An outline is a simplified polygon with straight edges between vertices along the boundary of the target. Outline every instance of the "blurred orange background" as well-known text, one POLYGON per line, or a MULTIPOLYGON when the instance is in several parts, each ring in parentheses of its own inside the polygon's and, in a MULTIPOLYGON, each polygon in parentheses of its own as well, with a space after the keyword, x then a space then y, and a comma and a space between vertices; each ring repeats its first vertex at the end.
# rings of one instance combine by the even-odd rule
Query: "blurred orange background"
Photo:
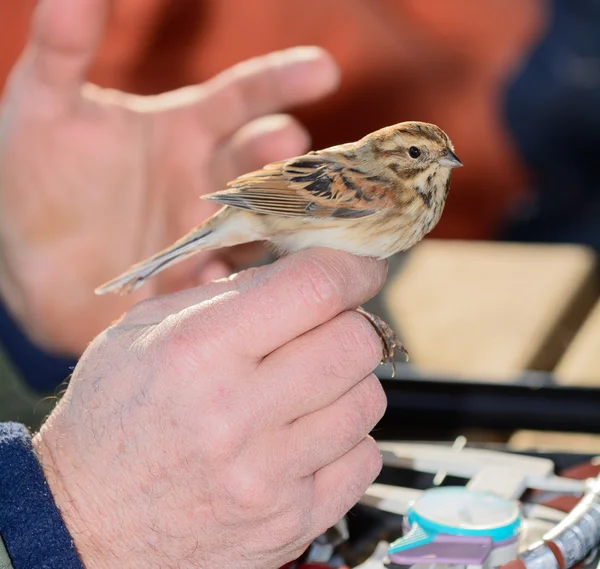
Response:
MULTIPOLYGON (((320 45, 331 52, 342 68, 342 85, 338 92, 326 100, 294 112, 310 129, 314 149, 356 139, 375 129, 404 120, 422 120, 439 124, 451 137, 465 166, 454 174, 452 191, 443 218, 431 236, 470 239, 492 238, 515 201, 526 191, 527 173, 516 152, 501 116, 502 92, 524 56, 545 30, 546 1, 540 0, 327 0, 256 0, 249 2, 226 0, 120 0, 114 3, 112 22, 89 79, 101 85, 142 94, 151 94, 202 81, 231 65, 255 55, 297 45, 320 45)), ((0 21, 3 27, 0 55, 0 86, 6 77, 24 45, 34 0, 0 3, 0 21)))

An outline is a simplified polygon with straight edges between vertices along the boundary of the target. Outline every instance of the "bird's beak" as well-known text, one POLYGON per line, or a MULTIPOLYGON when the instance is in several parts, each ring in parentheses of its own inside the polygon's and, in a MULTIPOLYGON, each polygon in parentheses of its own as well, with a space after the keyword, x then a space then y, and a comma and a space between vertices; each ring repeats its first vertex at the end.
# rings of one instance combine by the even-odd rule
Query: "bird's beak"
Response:
POLYGON ((448 149, 444 155, 439 159, 439 164, 445 167, 454 168, 464 166, 460 160, 452 151, 448 149))

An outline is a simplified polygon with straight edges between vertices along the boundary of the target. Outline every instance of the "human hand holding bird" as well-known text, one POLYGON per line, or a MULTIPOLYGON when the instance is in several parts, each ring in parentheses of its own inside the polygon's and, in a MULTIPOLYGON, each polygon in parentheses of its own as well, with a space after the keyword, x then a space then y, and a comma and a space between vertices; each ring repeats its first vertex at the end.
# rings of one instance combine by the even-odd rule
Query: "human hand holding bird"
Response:
MULTIPOLYGON (((403 122, 374 132, 355 142, 340 145, 267 165, 263 169, 243 175, 230 182, 227 189, 202 197, 225 207, 165 250, 135 265, 118 277, 96 289, 97 295, 113 291, 131 292, 168 267, 198 252, 257 241, 268 241, 280 254, 290 253, 313 247, 328 247, 359 255, 383 259, 412 247, 436 226, 443 211, 449 189, 452 169, 462 165, 447 134, 436 125, 420 122, 403 122)), ((406 351, 388 324, 359 308, 359 312, 369 319, 383 340, 383 362, 393 363, 394 348, 406 351)))

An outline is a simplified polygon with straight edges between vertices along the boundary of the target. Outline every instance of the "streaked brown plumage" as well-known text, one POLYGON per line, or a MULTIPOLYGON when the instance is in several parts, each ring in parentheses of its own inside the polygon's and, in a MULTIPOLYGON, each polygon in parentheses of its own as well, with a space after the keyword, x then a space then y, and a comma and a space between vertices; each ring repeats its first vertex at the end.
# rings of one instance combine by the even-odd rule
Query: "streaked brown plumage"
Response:
MULTIPOLYGON (((317 246, 325 246, 355 254, 383 259, 413 246, 436 225, 442 213, 448 193, 452 168, 462 166, 448 137, 438 126, 420 122, 405 122, 378 130, 355 142, 332 147, 268 165, 260 170, 243 175, 229 183, 227 189, 203 197, 224 206, 220 211, 165 250, 131 268, 120 276, 97 289, 96 293, 134 290, 155 274, 201 250, 214 249, 259 240, 268 241, 282 254, 317 246)), ((387 325, 375 317, 362 312, 375 326, 384 343, 384 361, 391 361, 395 347, 403 348, 387 325)))

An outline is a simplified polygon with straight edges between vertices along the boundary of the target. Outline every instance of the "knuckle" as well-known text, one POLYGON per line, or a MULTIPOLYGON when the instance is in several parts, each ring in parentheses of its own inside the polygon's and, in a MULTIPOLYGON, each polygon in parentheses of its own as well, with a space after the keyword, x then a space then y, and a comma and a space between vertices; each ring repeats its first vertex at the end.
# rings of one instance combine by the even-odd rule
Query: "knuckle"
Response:
POLYGON ((303 504, 298 504, 290 508, 279 516, 276 523, 270 532, 275 543, 282 544, 291 544, 305 541, 310 534, 311 522, 309 512, 303 504))
POLYGON ((354 464, 348 469, 339 493, 340 498, 336 508, 336 518, 339 519, 347 512, 358 502, 370 485, 376 479, 380 472, 383 464, 381 454, 377 445, 371 437, 366 437, 355 447, 354 451, 358 451, 354 464))
POLYGON ((361 302, 374 295, 384 284, 387 274, 388 261, 381 261, 370 257, 351 255, 340 251, 328 250, 318 251, 321 255, 321 263, 342 280, 341 284, 345 287, 341 290, 346 291, 361 302))
POLYGON ((322 373, 326 376, 337 379, 363 379, 366 374, 374 370, 382 359, 382 345, 379 337, 370 323, 361 315, 353 311, 348 311, 339 315, 332 321, 327 333, 331 335, 331 340, 327 342, 326 358, 322 361, 322 373))
POLYGON ((338 422, 338 428, 339 432, 344 434, 363 437, 367 435, 375 426, 384 414, 387 403, 385 393, 378 380, 374 375, 370 375, 354 387, 353 392, 349 400, 349 404, 345 410, 344 414, 339 417, 338 422))
POLYGON ((336 421, 337 432, 340 439, 340 443, 346 444, 348 441, 357 440, 357 435, 363 435, 364 428, 360 419, 362 412, 358 405, 354 405, 340 413, 339 414, 336 421))
POLYGON ((217 412, 205 413, 202 418, 201 424, 198 430, 200 439, 202 440, 202 449, 204 458, 208 463, 219 465, 234 459, 239 453, 243 447, 247 437, 244 434, 246 430, 237 417, 232 417, 222 410, 217 412))
MULTIPOLYGON (((360 443, 365 445, 364 452, 365 455, 363 463, 365 474, 365 478, 364 485, 365 489, 372 483, 381 471, 383 464, 383 458, 380 450, 376 442, 372 437, 368 436, 360 443)), ((360 494, 364 493, 364 489, 360 494)))
POLYGON ((374 369, 382 358, 382 347, 381 340, 373 327, 365 317, 354 311, 349 311, 339 316, 339 329, 337 332, 337 341, 342 352, 342 356, 355 364, 362 364, 363 367, 374 369))
POLYGON ((360 323, 361 329, 361 345, 363 356, 375 365, 381 360, 382 354, 382 343, 380 338, 372 324, 363 316, 354 310, 351 314, 355 321, 360 323))
POLYGON ((168 330, 168 335, 165 343, 170 346, 171 349, 177 352, 182 350, 187 351, 192 345, 196 343, 192 338, 190 329, 184 312, 180 312, 167 316, 163 322, 164 327, 168 330))
POLYGON ((362 496, 371 483, 376 479, 380 472, 383 465, 383 461, 381 453, 373 437, 367 436, 359 443, 360 449, 360 461, 357 461, 357 466, 352 476, 349 477, 349 491, 353 498, 357 500, 362 496))
POLYGON ((196 371, 200 365, 206 364, 215 358, 215 354, 219 354, 218 334, 215 333, 215 327, 203 319, 200 323, 198 311, 191 308, 167 316, 161 323, 162 337, 160 347, 157 351, 162 361, 184 373, 191 370, 196 371))
POLYGON ((134 323, 138 321, 147 319, 150 316, 160 307, 160 301, 154 297, 150 297, 140 301, 128 310, 122 321, 123 323, 130 324, 134 323))
POLYGON ((373 374, 370 374, 362 383, 365 391, 363 405, 367 418, 368 423, 373 427, 379 422, 384 415, 387 408, 387 397, 384 389, 377 377, 373 374))
POLYGON ((311 260, 327 270, 330 274, 330 278, 336 279, 339 283, 340 289, 353 297, 360 298, 361 302, 373 295, 382 287, 386 279, 388 266, 387 261, 377 260, 371 257, 358 256, 331 249, 316 249, 307 254, 307 260, 311 260))
POLYGON ((369 376, 354 387, 340 403, 332 419, 335 425, 336 441, 340 446, 355 445, 365 437, 375 426, 384 414, 387 402, 384 391, 375 376, 369 376))
POLYGON ((343 276, 331 266, 328 266, 314 258, 302 258, 298 264, 297 270, 302 277, 297 281, 301 284, 300 289, 300 293, 302 297, 307 303, 314 304, 326 304, 335 303, 343 289, 343 276))
POLYGON ((161 362, 170 367, 182 368, 186 366, 196 344, 191 335, 182 313, 176 313, 166 317, 161 324, 161 327, 164 332, 164 336, 157 349, 157 354, 161 362))
POLYGON ((273 492, 273 486, 264 474, 250 466, 245 468, 238 465, 233 465, 222 474, 222 481, 227 496, 231 504, 240 515, 256 516, 256 512, 261 512, 261 515, 270 516, 277 514, 276 493, 273 492))

